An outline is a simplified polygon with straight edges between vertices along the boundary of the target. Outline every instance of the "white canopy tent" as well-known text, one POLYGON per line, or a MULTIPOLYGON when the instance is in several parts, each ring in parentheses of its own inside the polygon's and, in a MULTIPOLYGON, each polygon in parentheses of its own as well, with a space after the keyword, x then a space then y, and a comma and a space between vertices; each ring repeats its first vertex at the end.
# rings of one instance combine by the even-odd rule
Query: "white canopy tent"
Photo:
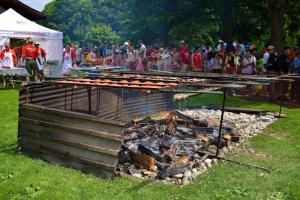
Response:
POLYGON ((45 49, 47 56, 47 60, 55 62, 59 64, 61 63, 63 47, 63 33, 58 31, 53 30, 42 26, 38 24, 27 19, 12 9, 10 9, 0 14, 0 47, 10 38, 22 39, 30 37, 34 40, 39 41, 41 47, 45 49))

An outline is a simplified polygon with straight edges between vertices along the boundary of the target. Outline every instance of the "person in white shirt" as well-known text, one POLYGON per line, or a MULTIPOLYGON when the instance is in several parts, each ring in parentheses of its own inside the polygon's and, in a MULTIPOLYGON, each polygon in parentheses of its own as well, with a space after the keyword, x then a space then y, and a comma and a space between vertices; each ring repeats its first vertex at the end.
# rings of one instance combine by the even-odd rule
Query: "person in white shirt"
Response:
POLYGON ((146 59, 146 53, 147 49, 145 44, 144 44, 142 40, 139 41, 140 49, 140 53, 142 53, 143 57, 143 59, 146 59))
POLYGON ((135 49, 131 46, 130 45, 128 51, 127 56, 127 60, 128 68, 130 71, 134 71, 135 69, 136 60, 136 56, 134 50, 135 49))
POLYGON ((241 67, 242 68, 241 73, 244 74, 250 75, 254 73, 253 72, 257 69, 255 69, 256 64, 256 60, 254 56, 251 55, 251 52, 248 48, 246 51, 246 55, 243 57, 241 67))
POLYGON ((263 55, 264 67, 266 68, 267 67, 270 55, 270 50, 272 49, 268 48, 267 49, 266 51, 263 55))

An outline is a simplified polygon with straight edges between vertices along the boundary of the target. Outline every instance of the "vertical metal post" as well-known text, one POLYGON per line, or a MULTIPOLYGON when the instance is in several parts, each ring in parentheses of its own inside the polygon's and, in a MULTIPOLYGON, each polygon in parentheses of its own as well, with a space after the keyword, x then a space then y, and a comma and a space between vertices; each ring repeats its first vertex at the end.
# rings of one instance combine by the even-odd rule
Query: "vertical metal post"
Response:
POLYGON ((72 86, 71 95, 71 112, 73 109, 73 98, 74 90, 74 86, 72 86))
MULTIPOLYGON (((281 89, 280 103, 280 107, 279 111, 278 118, 281 118, 282 113, 282 109, 284 98, 283 99, 284 93, 284 88, 283 90, 284 86, 281 87, 282 91, 281 89)), ((282 80, 283 83, 286 81, 282 80)))
POLYGON ((88 113, 91 114, 91 109, 92 111, 91 106, 92 108, 91 101, 91 87, 87 87, 88 97, 88 113))
POLYGON ((282 111, 283 101, 283 96, 281 96, 280 104, 280 108, 278 118, 281 118, 282 111))
POLYGON ((34 91, 34 87, 32 87, 30 98, 30 103, 33 103, 33 97, 34 91))
POLYGON ((225 109, 225 106, 227 94, 227 88, 224 88, 223 91, 223 97, 222 110, 220 124, 219 129, 218 142, 216 156, 217 158, 219 155, 221 143, 221 137, 222 133, 223 121, 225 109))
POLYGON ((124 95, 124 91, 122 88, 121 93, 122 91, 121 102, 121 115, 120 120, 124 119, 123 118, 123 109, 124 95))
POLYGON ((145 103, 146 111, 147 116, 149 113, 149 107, 148 109, 149 101, 149 95, 146 91, 146 105, 145 103))
MULTIPOLYGON (((117 98, 117 103, 115 113, 115 119, 116 121, 119 113, 120 96, 119 94, 117 98)), ((121 95, 122 95, 122 94, 121 93, 121 95)))
POLYGON ((65 107, 64 105, 66 111, 67 109, 67 86, 65 84, 65 107))

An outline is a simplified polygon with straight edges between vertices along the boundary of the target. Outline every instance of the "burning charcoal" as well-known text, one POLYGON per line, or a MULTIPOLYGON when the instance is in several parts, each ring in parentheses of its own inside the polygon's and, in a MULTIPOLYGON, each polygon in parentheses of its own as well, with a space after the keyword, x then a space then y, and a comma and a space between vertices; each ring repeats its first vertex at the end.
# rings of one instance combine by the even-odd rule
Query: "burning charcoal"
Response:
POLYGON ((171 112, 170 115, 174 121, 178 124, 185 125, 185 126, 189 126, 198 125, 198 121, 195 120, 183 114, 178 111, 173 111, 175 112, 171 112))
POLYGON ((183 156, 178 159, 172 162, 172 164, 184 164, 188 163, 189 159, 189 157, 187 156, 183 156))
POLYGON ((154 158, 152 157, 139 154, 138 154, 131 152, 131 157, 133 161, 137 163, 143 168, 150 171, 154 170, 155 166, 155 162, 156 162, 154 158))
POLYGON ((129 152, 125 151, 121 151, 118 153, 118 157, 119 163, 124 164, 122 163, 130 162, 131 159, 130 156, 129 152))
POLYGON ((157 122, 150 117, 148 116, 143 119, 137 122, 139 124, 156 124, 157 122))
POLYGON ((182 133, 188 135, 194 135, 193 130, 184 126, 178 126, 176 129, 182 133))
POLYGON ((209 138, 206 136, 202 134, 196 133, 195 132, 195 137, 200 140, 206 144, 210 143, 209 142, 209 138))
POLYGON ((214 130, 214 128, 212 127, 198 127, 194 129, 199 133, 206 135, 208 135, 213 134, 214 130))
POLYGON ((156 161, 156 164, 159 169, 164 169, 170 166, 170 164, 166 163, 161 163, 163 162, 156 161))
POLYGON ((177 151, 177 147, 175 143, 174 146, 173 144, 170 152, 170 156, 172 160, 174 160, 176 156, 177 151))
POLYGON ((170 165, 170 166, 163 169, 159 172, 159 177, 164 178, 172 176, 176 174, 179 174, 184 172, 185 170, 186 172, 186 167, 190 164, 186 163, 180 163, 182 164, 178 164, 170 165))
POLYGON ((154 158, 159 161, 163 161, 163 159, 159 154, 159 153, 154 151, 150 146, 147 147, 141 144, 139 144, 138 148, 139 152, 143 153, 141 154, 147 155, 154 158))
POLYGON ((226 143, 226 145, 227 147, 231 145, 231 136, 229 134, 225 134, 223 137, 226 143))
POLYGON ((174 135, 176 131, 176 126, 174 122, 173 121, 169 121, 171 122, 166 123, 166 131, 165 132, 170 135, 174 135))

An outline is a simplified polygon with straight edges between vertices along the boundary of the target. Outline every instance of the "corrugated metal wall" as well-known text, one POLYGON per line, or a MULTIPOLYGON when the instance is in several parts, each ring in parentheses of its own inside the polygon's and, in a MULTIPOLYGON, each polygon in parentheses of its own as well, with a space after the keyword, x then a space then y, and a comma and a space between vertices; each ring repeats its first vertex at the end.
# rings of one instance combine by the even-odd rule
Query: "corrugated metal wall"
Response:
POLYGON ((18 141, 19 143, 19 150, 23 153, 32 157, 41 158, 46 161, 60 164, 96 174, 106 178, 110 177, 114 177, 114 171, 118 158, 118 154, 121 144, 121 136, 124 126, 124 124, 100 119, 94 116, 61 110, 53 108, 48 108, 31 104, 20 104, 19 129, 18 141))

